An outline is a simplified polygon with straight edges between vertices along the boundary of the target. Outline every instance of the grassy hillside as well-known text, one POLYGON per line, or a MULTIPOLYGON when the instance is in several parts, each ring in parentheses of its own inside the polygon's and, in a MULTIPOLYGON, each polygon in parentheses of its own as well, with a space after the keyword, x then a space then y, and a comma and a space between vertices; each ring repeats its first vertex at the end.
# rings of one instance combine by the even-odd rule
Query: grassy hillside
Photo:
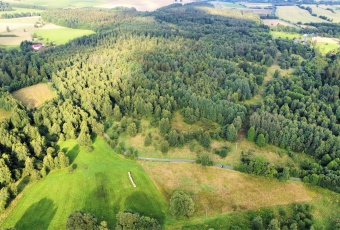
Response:
POLYGON ((41 29, 34 31, 37 36, 42 38, 42 43, 52 42, 58 45, 67 43, 69 41, 73 39, 87 35, 95 34, 94 33, 94 32, 90 30, 86 30, 76 29, 61 27, 62 28, 58 27, 54 28, 46 29, 41 29))
POLYGON ((306 10, 301 9, 297 6, 278 6, 276 12, 276 16, 277 16, 281 19, 283 19, 290 22, 296 23, 301 22, 301 23, 318 22, 326 22, 328 21, 313 16, 306 10))
POLYGON ((19 90, 13 92, 12 94, 14 98, 20 101, 25 105, 29 107, 35 108, 37 107, 46 101, 51 99, 55 96, 54 92, 51 91, 48 85, 44 83, 39 84, 23 88, 19 90))
POLYGON ((167 221, 168 228, 175 228, 174 226, 184 225, 189 229, 207 229, 211 228, 220 229, 226 229, 230 226, 244 222, 245 226, 251 226, 248 222, 255 213, 261 213, 260 209, 266 207, 273 210, 282 209, 286 209, 286 205, 294 203, 307 203, 312 205, 312 213, 316 219, 316 225, 320 227, 323 226, 328 229, 340 215, 340 195, 330 191, 316 187, 312 187, 303 183, 290 181, 284 182, 279 182, 278 180, 261 177, 215 167, 205 167, 191 163, 176 163, 142 162, 143 166, 165 196, 170 197, 173 191, 180 189, 192 194, 195 202, 196 211, 192 219, 181 222, 167 221))
POLYGON ((137 211, 145 215, 155 217, 160 221, 164 221, 165 212, 167 211, 167 205, 163 198, 153 183, 143 169, 137 162, 124 159, 114 153, 112 150, 102 139, 98 138, 94 143, 94 151, 89 153, 84 149, 79 147, 76 141, 66 141, 61 144, 60 148, 67 151, 67 155, 73 160, 73 164, 76 169, 73 173, 69 173, 68 169, 58 170, 49 174, 48 176, 25 190, 16 205, 11 206, 12 211, 1 226, 6 227, 15 227, 19 229, 64 229, 68 215, 72 212, 80 209, 94 214, 101 220, 107 220, 111 229, 114 228, 115 215, 120 211, 127 210, 132 210, 137 211), (137 187, 133 187, 128 176, 128 171, 130 171, 137 187))

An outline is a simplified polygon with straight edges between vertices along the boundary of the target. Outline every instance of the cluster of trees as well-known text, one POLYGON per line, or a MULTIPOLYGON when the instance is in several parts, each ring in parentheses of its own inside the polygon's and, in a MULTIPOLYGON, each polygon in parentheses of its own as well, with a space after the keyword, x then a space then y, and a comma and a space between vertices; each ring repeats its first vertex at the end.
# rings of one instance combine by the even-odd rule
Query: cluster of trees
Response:
MULTIPOLYGON (((162 229, 161 226, 156 219, 145 216, 142 216, 138 213, 131 211, 125 211, 117 214, 116 217, 117 221, 116 230, 132 230, 136 229, 141 230, 158 230, 162 229)), ((66 227, 67 230, 108 230, 107 222, 102 220, 99 224, 96 216, 90 213, 85 212, 81 210, 79 210, 70 214, 67 220, 66 227)))
POLYGON ((12 4, 10 4, 7 2, 0 1, 0 11, 3 11, 1 12, 6 11, 12 11, 13 9, 11 5, 12 4))
MULTIPOLYGON (((15 90, 41 82, 44 79, 48 79, 51 73, 50 64, 46 63, 44 59, 37 53, 21 51, 16 49, 7 50, 5 49, 0 49, 0 86, 3 91, 7 91, 11 92, 15 90)), ((26 47, 24 44, 22 47, 26 47)))
POLYGON ((340 141, 339 137, 340 131, 340 109, 339 105, 340 89, 340 78, 338 73, 339 57, 325 60, 318 56, 304 63, 304 70, 295 71, 295 75, 290 78, 276 76, 267 86, 263 107, 250 116, 250 125, 255 131, 257 136, 262 134, 265 138, 266 143, 268 143, 299 152, 303 151, 311 155, 315 158, 317 163, 313 164, 306 164, 303 168, 302 177, 306 177, 305 180, 326 187, 335 191, 340 191, 340 180, 338 168, 338 160, 340 156, 340 141))
POLYGON ((1 15, 1 18, 8 19, 13 18, 28 17, 39 16, 42 14, 35 12, 23 12, 19 13, 5 13, 1 15))
POLYGON ((340 36, 340 25, 336 23, 315 23, 311 22, 313 23, 306 23, 306 25, 312 26, 310 27, 302 28, 302 32, 305 33, 316 33, 322 36, 329 37, 336 37, 336 38, 340 36))
POLYGON ((291 216, 287 215, 286 211, 282 209, 279 211, 279 215, 272 218, 267 218, 263 219, 261 216, 257 216, 252 219, 250 228, 253 230, 269 229, 267 230, 295 230, 302 229, 300 230, 309 229, 314 229, 313 225, 314 223, 313 217, 311 213, 312 209, 310 205, 306 204, 305 205, 301 204, 297 204, 292 206, 292 212, 291 216))

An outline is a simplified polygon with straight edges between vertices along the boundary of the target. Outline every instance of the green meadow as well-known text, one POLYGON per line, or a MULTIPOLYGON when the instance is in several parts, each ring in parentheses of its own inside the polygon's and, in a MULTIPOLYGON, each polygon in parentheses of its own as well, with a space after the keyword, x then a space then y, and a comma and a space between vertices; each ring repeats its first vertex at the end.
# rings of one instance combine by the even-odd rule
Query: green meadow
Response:
POLYGON ((66 28, 60 27, 62 28, 45 29, 41 29, 34 31, 37 36, 42 38, 42 43, 52 42, 58 45, 67 43, 68 42, 73 39, 87 35, 90 35, 95 33, 94 31, 88 30, 74 29, 70 28, 66 28))
POLYGON ((224 3, 222 4, 226 7, 233 8, 245 8, 245 6, 238 4, 232 3, 226 2, 228 3, 224 3))
POLYGON ((64 142, 60 144, 60 149, 67 152, 67 156, 71 159, 73 172, 69 172, 68 168, 52 172, 45 178, 27 187, 18 201, 14 201, 9 210, 13 209, 0 226, 5 227, 14 227, 17 229, 33 230, 44 229, 64 229, 68 215, 76 210, 83 210, 95 214, 100 221, 104 220, 108 221, 108 228, 113 229, 115 225, 115 216, 119 211, 130 210, 136 211, 142 214, 156 218, 161 222, 164 221, 167 210, 167 204, 163 197, 142 167, 135 161, 125 159, 113 152, 111 148, 101 138, 97 138, 93 144, 94 151, 88 152, 84 149, 79 147, 76 141, 72 140, 64 142), (137 186, 135 189, 127 176, 129 171, 131 172, 133 179, 137 186))

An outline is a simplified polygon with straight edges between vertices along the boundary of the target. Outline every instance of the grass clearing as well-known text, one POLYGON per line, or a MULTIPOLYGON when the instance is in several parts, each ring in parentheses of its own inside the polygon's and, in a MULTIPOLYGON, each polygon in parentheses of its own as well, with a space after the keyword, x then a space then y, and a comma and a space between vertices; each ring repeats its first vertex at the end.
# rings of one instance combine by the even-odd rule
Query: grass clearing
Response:
POLYGON ((9 111, 3 110, 5 109, 0 108, 0 122, 3 118, 4 119, 10 118, 11 114, 11 112, 9 111))
POLYGON ((46 83, 39 83, 39 84, 23 88, 19 90, 12 92, 13 97, 18 100, 22 102, 25 106, 32 108, 35 108, 42 104, 46 101, 51 99, 56 96, 55 95, 55 94, 46 83))
POLYGON ((319 22, 328 22, 325 20, 321 19, 317 17, 312 16, 307 10, 302 9, 297 6, 277 6, 276 14, 279 18, 289 22, 295 23, 302 22, 300 23, 319 22))
POLYGON ((127 160, 116 154, 112 150, 101 138, 97 138, 93 144, 94 151, 90 153, 78 146, 76 141, 72 140, 67 141, 60 144, 61 149, 67 150, 67 156, 72 159, 75 169, 73 173, 69 173, 67 169, 58 170, 51 173, 46 177, 25 189, 22 196, 14 207, 9 206, 9 209, 13 209, 6 218, 0 225, 3 227, 16 227, 16 229, 64 229, 69 214, 76 210, 82 210, 95 214, 100 221, 104 220, 108 221, 108 228, 113 229, 115 225, 115 216, 119 211, 128 210, 133 210, 145 215, 154 217, 163 222, 167 211, 167 204, 161 194, 140 165, 135 161, 127 160), (131 172, 133 179, 137 186, 136 188, 133 187, 128 176, 129 171, 131 172))
POLYGON ((93 31, 89 30, 75 29, 63 27, 59 27, 55 28, 51 27, 53 28, 48 28, 46 29, 44 28, 36 30, 35 33, 37 36, 42 38, 41 42, 45 43, 52 42, 58 45, 67 43, 68 42, 73 39, 87 35, 90 35, 96 33, 93 31))
MULTIPOLYGON (((192 195, 195 203, 196 210, 194 216, 189 220, 176 222, 169 220, 166 222, 168 229, 182 229, 182 226, 190 226, 185 229, 207 229, 211 228, 220 229, 229 229, 230 221, 238 224, 237 220, 243 221, 255 212, 261 212, 261 209, 266 207, 275 210, 292 203, 308 203, 312 205, 313 209, 312 213, 317 218, 316 222, 317 226, 325 226, 328 230, 333 219, 333 221, 340 217, 340 195, 331 191, 299 182, 288 181, 286 182, 279 182, 278 180, 246 174, 235 171, 211 167, 204 167, 200 165, 191 163, 140 162, 144 167, 156 184, 158 188, 166 197, 170 197, 175 190, 182 190, 192 195), (222 215, 228 213, 228 215, 222 215)), ((248 228, 248 220, 246 220, 248 228)))
POLYGON ((274 38, 291 39, 296 39, 294 38, 301 39, 303 40, 303 35, 298 33, 294 33, 279 31, 270 31, 270 33, 273 37, 274 38))
POLYGON ((195 217, 197 218, 244 210, 252 210, 264 207, 288 204, 294 202, 306 202, 315 198, 317 194, 308 190, 305 184, 290 181, 288 182, 279 182, 278 180, 246 174, 235 171, 213 167, 205 167, 194 163, 144 162, 140 162, 154 181, 159 189, 165 196, 169 198, 175 190, 183 190, 193 195, 196 207, 195 217))

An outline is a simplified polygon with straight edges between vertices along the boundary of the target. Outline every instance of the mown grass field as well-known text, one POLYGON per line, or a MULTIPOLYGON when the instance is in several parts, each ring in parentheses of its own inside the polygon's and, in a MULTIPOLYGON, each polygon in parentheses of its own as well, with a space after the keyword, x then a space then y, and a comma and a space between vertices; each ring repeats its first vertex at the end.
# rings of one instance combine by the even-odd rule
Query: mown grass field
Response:
POLYGON ((35 85, 23 88, 19 90, 12 92, 13 97, 21 102, 28 107, 33 108, 35 108, 42 104, 46 101, 52 99, 55 95, 55 94, 46 83, 40 83, 35 85))
POLYGON ((0 121, 3 119, 10 118, 11 114, 11 112, 5 110, 0 108, 0 121))
POLYGON ((268 26, 272 26, 275 27, 279 25, 287 26, 296 27, 296 26, 290 23, 286 22, 282 20, 274 19, 262 19, 263 23, 264 24, 268 26))
POLYGON ((0 19, 0 35, 13 35, 16 37, 0 37, 0 45, 11 47, 19 46, 22 41, 27 40, 31 40, 31 35, 35 29, 34 24, 41 18, 36 16, 34 17, 25 17, 21 18, 5 19, 0 19), (7 32, 7 26, 9 27, 10 31, 11 32, 7 32))
POLYGON ((336 10, 331 6, 325 5, 318 5, 320 6, 314 5, 306 5, 304 6, 308 6, 312 8, 313 13, 317 14, 319 16, 326 16, 328 18, 333 20, 333 23, 337 23, 340 22, 340 11, 336 10), (329 8, 334 9, 334 13, 326 9, 329 8))
POLYGON ((13 10, 12 11, 8 11, 0 12, 0 18, 3 14, 7 14, 11 15, 9 14, 24 13, 41 13, 44 11, 39 9, 22 8, 13 7, 13 10))
POLYGON ((297 6, 278 6, 276 12, 276 16, 277 16, 281 19, 283 19, 290 22, 295 23, 302 22, 300 23, 319 22, 326 22, 328 21, 313 16, 306 10, 301 9, 297 6))
MULTIPOLYGON (((143 166, 165 196, 169 197, 175 190, 183 190, 192 195, 196 206, 196 210, 194 216, 189 220, 190 224, 186 223, 180 223, 186 225, 196 225, 201 222, 199 229, 207 229, 211 228, 222 229, 228 229, 229 224, 231 218, 242 219, 241 216, 248 213, 241 213, 244 211, 251 210, 257 212, 260 208, 278 206, 283 206, 292 203, 310 203, 313 207, 313 214, 318 218, 318 226, 330 224, 330 219, 335 220, 340 214, 340 195, 321 188, 312 187, 303 183, 290 181, 286 182, 280 182, 276 179, 272 179, 245 174, 239 172, 213 167, 205 167, 192 163, 172 163, 150 162, 142 162, 143 166), (333 211, 326 209, 331 207, 333 211), (219 215, 229 213, 229 215, 219 215)), ((171 221, 166 223, 170 226, 179 224, 171 221)))
POLYGON ((90 35, 95 33, 94 31, 88 30, 75 29, 62 27, 55 27, 57 28, 52 28, 44 29, 44 28, 36 30, 35 33, 37 36, 42 38, 41 42, 43 43, 52 42, 57 45, 64 44, 76 38, 81 37, 86 35, 90 35))
POLYGON ((14 227, 17 229, 33 230, 42 229, 65 229, 65 225, 69 214, 76 210, 83 210, 95 214, 99 220, 106 220, 110 229, 114 229, 115 225, 115 215, 120 211, 129 210, 133 210, 145 215, 154 217, 163 223, 167 210, 167 204, 163 197, 147 174, 138 162, 125 159, 114 153, 110 147, 101 138, 97 138, 93 144, 94 151, 90 153, 77 145, 77 142, 72 140, 61 143, 60 148, 67 151, 67 156, 72 159, 75 169, 73 173, 69 173, 67 168, 50 173, 48 176, 25 189, 21 198, 12 206, 8 209, 13 209, 3 223, 0 223, 1 227, 14 227), (133 179, 137 186, 136 188, 133 187, 128 176, 129 171, 131 172, 133 179))

